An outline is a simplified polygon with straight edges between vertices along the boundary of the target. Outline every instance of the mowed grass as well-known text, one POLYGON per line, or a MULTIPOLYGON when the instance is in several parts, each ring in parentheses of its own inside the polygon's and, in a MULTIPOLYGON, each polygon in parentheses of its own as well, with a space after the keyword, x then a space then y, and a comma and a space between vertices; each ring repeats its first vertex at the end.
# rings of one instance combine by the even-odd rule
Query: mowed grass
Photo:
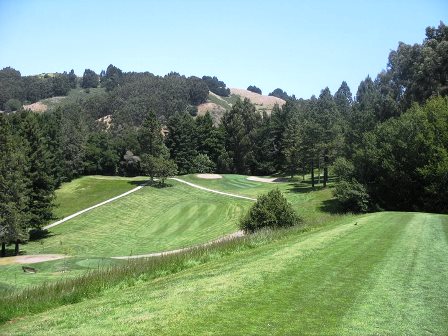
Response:
POLYGON ((145 177, 128 178, 115 176, 85 176, 66 183, 63 183, 60 188, 56 190, 55 195, 56 195, 54 211, 54 215, 58 220, 79 211, 119 195, 132 189, 143 183, 148 179, 145 177))
POLYGON ((261 182, 248 180, 246 175, 228 174, 223 174, 221 179, 208 179, 198 178, 195 174, 180 176, 184 180, 208 188, 221 191, 255 198, 260 195, 266 193, 275 188, 279 188, 294 208, 305 220, 308 225, 321 225, 333 220, 336 214, 334 210, 334 199, 331 186, 323 189, 321 185, 316 185, 314 191, 311 187, 309 179, 304 182, 300 180, 291 182, 271 183, 261 182))
POLYGON ((27 254, 50 253, 60 253, 72 256, 99 257, 124 256, 157 252, 185 247, 206 242, 237 230, 237 224, 240 217, 252 202, 219 195, 202 191, 174 181, 170 181, 171 187, 159 188, 147 186, 136 192, 90 211, 51 229, 49 237, 39 242, 32 242, 21 247, 27 254))
POLYGON ((362 216, 342 218, 326 227, 303 233, 293 229, 279 239, 232 252, 197 266, 192 259, 190 268, 173 274, 152 279, 141 277, 129 287, 118 286, 108 289, 98 297, 15 320, 2 326, 2 333, 6 335, 32 334, 37 335, 98 335, 115 334, 126 335, 145 334, 168 335, 301 335, 305 334, 334 335, 397 335, 446 334, 448 327, 448 215, 385 212, 362 216))

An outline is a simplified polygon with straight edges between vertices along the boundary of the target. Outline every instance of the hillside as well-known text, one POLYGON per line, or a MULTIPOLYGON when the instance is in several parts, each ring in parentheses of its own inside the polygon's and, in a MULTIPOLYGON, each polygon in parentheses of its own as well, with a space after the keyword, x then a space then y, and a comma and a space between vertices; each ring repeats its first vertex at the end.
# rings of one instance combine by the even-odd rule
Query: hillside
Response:
POLYGON ((68 332, 79 335, 96 334, 218 335, 279 334, 342 334, 349 335, 372 334, 444 334, 448 324, 447 315, 448 285, 447 242, 444 238, 448 224, 448 216, 419 213, 384 213, 367 215, 353 219, 346 218, 322 229, 300 234, 293 230, 270 241, 259 235, 236 250, 221 254, 210 251, 211 258, 204 263, 191 258, 190 268, 177 273, 156 278, 142 276, 109 289, 100 296, 38 314, 21 318, 2 326, 4 335, 30 334, 37 335, 56 335, 68 332))
POLYGON ((244 89, 230 88, 231 93, 229 97, 222 97, 210 92, 206 103, 200 104, 198 107, 198 115, 204 115, 208 111, 210 113, 215 124, 219 124, 221 118, 225 111, 230 110, 235 102, 237 98, 243 99, 248 98, 255 106, 257 111, 261 113, 266 112, 270 114, 276 104, 281 107, 285 104, 284 100, 276 97, 263 95, 258 94, 244 89))

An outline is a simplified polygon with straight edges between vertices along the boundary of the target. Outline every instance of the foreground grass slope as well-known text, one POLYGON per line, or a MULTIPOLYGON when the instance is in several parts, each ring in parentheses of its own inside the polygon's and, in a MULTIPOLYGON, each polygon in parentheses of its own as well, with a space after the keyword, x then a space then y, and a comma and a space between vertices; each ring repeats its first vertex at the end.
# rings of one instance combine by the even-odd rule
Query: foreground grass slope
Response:
POLYGON ((2 331, 6 335, 32 334, 37 335, 139 334, 178 335, 316 334, 444 334, 448 328, 448 216, 416 213, 378 213, 349 219, 300 235, 294 231, 279 240, 220 258, 175 274, 151 280, 142 278, 129 288, 118 286, 108 290, 100 297, 49 311, 5 324, 2 331))

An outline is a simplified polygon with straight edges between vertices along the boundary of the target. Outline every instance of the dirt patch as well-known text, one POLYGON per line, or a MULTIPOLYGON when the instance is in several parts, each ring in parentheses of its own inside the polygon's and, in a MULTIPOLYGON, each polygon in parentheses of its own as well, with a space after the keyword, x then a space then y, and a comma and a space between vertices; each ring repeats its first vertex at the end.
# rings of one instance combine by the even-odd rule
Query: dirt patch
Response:
POLYGON ((265 178, 261 177, 251 176, 246 178, 248 179, 247 180, 259 182, 270 183, 275 183, 286 182, 289 180, 285 178, 265 178))
POLYGON ((221 179, 222 177, 221 175, 217 174, 197 174, 196 177, 204 179, 221 179))
POLYGON ((109 130, 112 124, 112 115, 107 115, 103 117, 102 117, 96 120, 100 123, 103 124, 106 128, 106 130, 109 130))
POLYGON ((42 262, 61 259, 66 257, 65 255, 57 254, 43 254, 39 255, 28 255, 9 257, 0 258, 0 265, 22 264, 29 264, 42 262))
POLYGON ((48 108, 49 107, 45 104, 41 102, 37 102, 32 104, 26 105, 25 105, 22 107, 26 110, 30 110, 33 112, 45 112, 48 108))
POLYGON ((277 103, 281 107, 286 103, 284 100, 276 97, 270 96, 261 95, 247 90, 235 88, 230 89, 231 94, 239 96, 243 98, 248 98, 251 102, 253 104, 258 108, 256 109, 261 109, 272 110, 277 103))

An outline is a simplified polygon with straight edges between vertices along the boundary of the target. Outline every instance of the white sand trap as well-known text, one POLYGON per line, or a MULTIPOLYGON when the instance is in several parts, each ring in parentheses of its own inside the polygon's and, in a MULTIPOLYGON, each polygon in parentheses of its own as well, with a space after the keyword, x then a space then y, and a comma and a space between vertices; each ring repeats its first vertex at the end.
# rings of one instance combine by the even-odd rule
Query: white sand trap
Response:
POLYGON ((217 174, 197 174, 196 177, 206 179, 221 179, 222 177, 221 175, 217 174))
POLYGON ((61 259, 66 257, 65 255, 57 254, 43 254, 39 255, 27 255, 8 257, 0 258, 0 265, 21 264, 29 264, 42 262, 61 259))
POLYGON ((247 176, 247 180, 259 182, 270 183, 276 183, 285 182, 288 180, 284 178, 266 178, 253 176, 249 176, 248 178, 247 176))

